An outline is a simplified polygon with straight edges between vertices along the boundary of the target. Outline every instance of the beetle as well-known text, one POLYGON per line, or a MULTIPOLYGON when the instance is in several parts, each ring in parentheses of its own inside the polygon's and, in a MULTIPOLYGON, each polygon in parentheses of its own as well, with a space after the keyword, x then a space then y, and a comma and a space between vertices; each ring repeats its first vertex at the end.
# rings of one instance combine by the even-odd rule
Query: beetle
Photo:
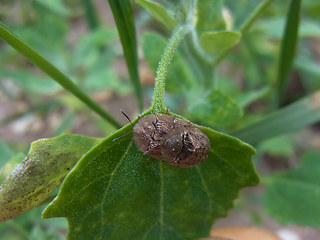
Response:
POLYGON ((135 124, 133 128, 133 140, 137 147, 143 154, 158 160, 171 163, 170 165, 184 168, 191 167, 200 163, 206 159, 210 148, 210 142, 207 136, 191 122, 178 118, 174 115, 162 114, 149 114, 139 119, 138 123, 135 124))

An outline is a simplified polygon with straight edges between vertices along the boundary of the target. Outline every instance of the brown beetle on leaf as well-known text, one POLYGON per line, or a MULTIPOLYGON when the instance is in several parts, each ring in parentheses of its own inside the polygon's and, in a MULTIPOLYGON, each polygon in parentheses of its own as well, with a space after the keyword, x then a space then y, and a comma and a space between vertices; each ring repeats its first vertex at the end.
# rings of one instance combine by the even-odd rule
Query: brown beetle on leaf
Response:
POLYGON ((133 128, 133 140, 140 151, 153 158, 162 161, 169 162, 172 166, 183 167, 183 168, 190 167, 200 163, 205 160, 210 149, 210 143, 208 137, 191 123, 187 121, 180 119, 175 116, 166 114, 150 114, 141 118, 133 128))

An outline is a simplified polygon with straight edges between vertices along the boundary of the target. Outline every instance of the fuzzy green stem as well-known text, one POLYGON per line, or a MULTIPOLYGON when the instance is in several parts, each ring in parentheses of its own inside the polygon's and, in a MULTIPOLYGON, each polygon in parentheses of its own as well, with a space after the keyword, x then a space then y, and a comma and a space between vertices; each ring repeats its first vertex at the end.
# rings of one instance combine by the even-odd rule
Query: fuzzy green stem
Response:
MULTIPOLYGON (((261 15, 273 1, 274 0, 264 0, 263 2, 258 5, 258 6, 244 23, 241 25, 240 30, 241 34, 244 35, 250 28, 253 24, 261 15)), ((215 67, 231 52, 232 48, 226 51, 216 58, 213 64, 215 67)))
POLYGON ((187 27, 185 26, 179 26, 170 39, 168 44, 165 49, 163 54, 161 57, 156 73, 154 92, 151 109, 152 109, 152 112, 161 113, 165 113, 166 109, 163 98, 165 89, 165 81, 168 70, 168 68, 173 57, 176 49, 180 43, 187 32, 187 27))
POLYGON ((117 121, 107 112, 99 105, 95 102, 83 91, 75 84, 64 74, 35 51, 16 36, 0 21, 0 39, 4 40, 8 44, 15 49, 32 63, 39 68, 48 75, 65 89, 71 93, 84 103, 90 108, 110 123, 117 128, 121 128, 121 124, 117 121))

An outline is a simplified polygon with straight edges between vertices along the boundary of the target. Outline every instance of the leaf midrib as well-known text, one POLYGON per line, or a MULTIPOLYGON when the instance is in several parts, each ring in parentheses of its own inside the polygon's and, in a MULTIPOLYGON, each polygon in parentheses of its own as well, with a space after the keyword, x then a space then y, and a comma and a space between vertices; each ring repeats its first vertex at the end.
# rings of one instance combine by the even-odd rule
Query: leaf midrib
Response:
POLYGON ((164 190, 164 186, 163 169, 163 164, 160 160, 159 162, 160 178, 160 194, 159 209, 160 213, 159 214, 160 232, 160 240, 162 239, 162 226, 164 225, 163 218, 163 202, 164 190))

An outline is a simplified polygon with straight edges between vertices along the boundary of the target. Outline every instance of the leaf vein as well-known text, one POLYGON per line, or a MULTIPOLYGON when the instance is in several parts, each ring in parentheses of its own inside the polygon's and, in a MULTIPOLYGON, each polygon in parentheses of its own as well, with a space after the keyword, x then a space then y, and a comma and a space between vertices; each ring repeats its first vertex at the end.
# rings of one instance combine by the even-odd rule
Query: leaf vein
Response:
POLYGON ((227 161, 226 161, 224 157, 222 157, 216 153, 216 152, 211 149, 210 148, 210 152, 211 152, 217 156, 224 162, 234 171, 237 176, 238 174, 238 177, 242 178, 241 174, 227 161))
POLYGON ((62 206, 66 207, 73 203, 73 201, 79 197, 83 192, 93 184, 101 180, 101 179, 106 177, 106 173, 105 175, 103 175, 95 179, 94 180, 94 181, 87 183, 86 186, 85 186, 78 192, 76 193, 78 194, 74 194, 72 199, 62 206))
POLYGON ((212 206, 214 202, 215 204, 215 202, 210 196, 210 192, 203 176, 200 170, 200 167, 199 166, 195 166, 197 170, 198 175, 199 174, 203 188, 204 188, 204 192, 205 191, 209 201, 209 209, 211 213, 212 211, 212 206))
POLYGON ((155 226, 157 225, 158 221, 156 221, 146 232, 143 237, 142 240, 145 240, 146 239, 148 235, 155 226))
POLYGON ((109 182, 106 188, 100 205, 101 213, 101 226, 99 239, 102 239, 102 235, 104 223, 104 219, 103 216, 104 216, 103 212, 105 211, 104 207, 104 203, 107 196, 107 194, 111 186, 113 178, 120 166, 123 161, 128 154, 129 150, 130 149, 132 145, 132 141, 131 141, 128 146, 125 152, 119 162, 118 162, 116 166, 111 173, 110 176, 109 182))
POLYGON ((178 233, 178 231, 176 231, 173 227, 166 224, 163 225, 165 226, 171 231, 178 237, 180 238, 178 239, 186 240, 186 238, 185 238, 178 233))

